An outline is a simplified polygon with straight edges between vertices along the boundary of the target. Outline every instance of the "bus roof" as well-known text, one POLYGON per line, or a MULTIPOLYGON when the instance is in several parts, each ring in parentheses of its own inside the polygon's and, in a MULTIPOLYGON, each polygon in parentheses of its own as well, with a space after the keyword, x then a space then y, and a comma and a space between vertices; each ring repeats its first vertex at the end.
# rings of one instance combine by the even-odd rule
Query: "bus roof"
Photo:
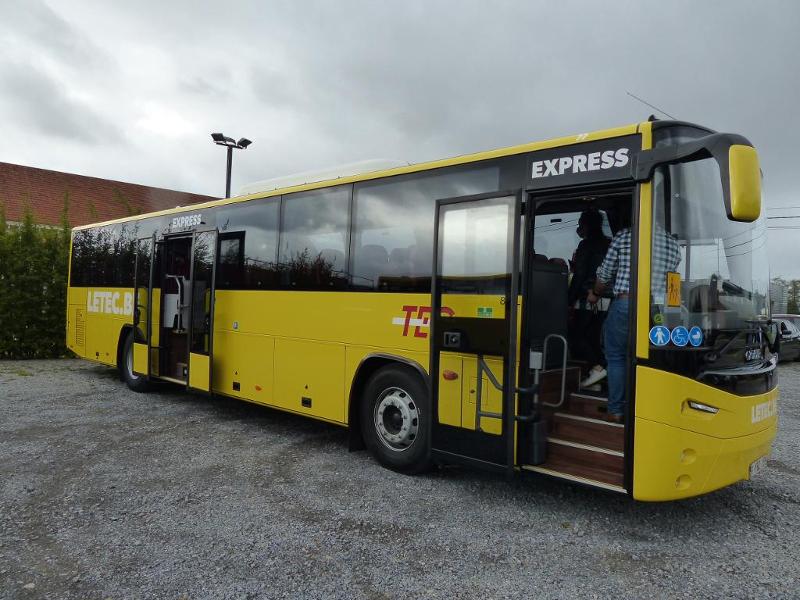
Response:
POLYGON ((613 128, 490 150, 443 159, 357 174, 279 188, 267 192, 261 191, 256 193, 183 206, 179 206, 175 208, 74 227, 73 231, 101 226, 184 212, 188 210, 204 209, 290 193, 328 187, 334 185, 341 185, 464 164, 578 143, 639 133, 642 126, 649 126, 651 123, 637 123, 613 128))

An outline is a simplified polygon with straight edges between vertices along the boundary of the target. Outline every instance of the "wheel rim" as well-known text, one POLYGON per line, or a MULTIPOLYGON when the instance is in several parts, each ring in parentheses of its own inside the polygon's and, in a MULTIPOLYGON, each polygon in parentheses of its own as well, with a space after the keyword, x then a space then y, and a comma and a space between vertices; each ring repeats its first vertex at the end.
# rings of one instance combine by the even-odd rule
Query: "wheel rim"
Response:
POLYGON ((418 437, 420 422, 420 414, 419 407, 410 394, 401 388, 397 387, 392 387, 383 391, 379 396, 374 409, 374 424, 379 439, 386 447, 395 452, 403 452, 412 446, 418 437))
POLYGON ((139 376, 134 373, 133 368, 133 357, 132 344, 126 354, 126 367, 128 375, 131 380, 138 380, 139 376))

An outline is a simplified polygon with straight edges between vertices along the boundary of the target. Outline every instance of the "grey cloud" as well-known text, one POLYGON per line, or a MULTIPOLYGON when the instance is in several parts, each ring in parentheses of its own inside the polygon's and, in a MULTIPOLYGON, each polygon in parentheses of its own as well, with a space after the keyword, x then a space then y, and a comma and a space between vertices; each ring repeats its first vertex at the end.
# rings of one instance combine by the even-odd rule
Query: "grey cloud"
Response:
POLYGON ((21 39, 35 47, 37 53, 44 53, 52 59, 68 67, 76 69, 85 69, 89 67, 109 67, 111 63, 108 53, 92 42, 86 35, 46 4, 37 0, 4 0, 0 9, 0 15, 4 23, 4 36, 9 42, 15 38, 21 39))
POLYGON ((80 101, 70 98, 65 89, 45 73, 29 65, 7 64, 0 66, 0 84, 5 91, 1 103, 5 104, 7 113, 34 129, 39 135, 63 138, 86 143, 123 143, 123 135, 117 126, 106 120, 80 101))
POLYGON ((202 76, 196 76, 183 79, 179 82, 179 89, 193 95, 209 97, 215 99, 222 99, 229 96, 230 92, 226 87, 226 81, 218 82, 202 76))
MULTIPOLYGON (((15 1, 0 27, 0 39, 22 40, 32 58, 43 48, 66 64, 79 64, 98 48, 104 48, 118 69, 114 81, 122 93, 108 93, 124 129, 138 121, 143 103, 185 116, 199 130, 174 139, 131 139, 131 146, 84 160, 94 174, 218 194, 224 174, 224 157, 208 140, 208 132, 218 130, 256 140, 248 151, 236 153, 233 184, 370 157, 400 158, 414 162, 645 120, 652 111, 625 94, 627 89, 679 117, 748 136, 760 150, 768 203, 800 206, 794 175, 800 120, 794 117, 800 86, 795 67, 800 45, 795 29, 800 19, 800 3, 778 0, 713 2, 641 0, 597 4, 578 0, 543 2, 464 0, 417 2, 244 1, 235 3, 141 0, 135 3, 71 3, 67 8, 15 1), (148 80, 148 67, 167 76, 148 80)), ((79 118, 77 128, 38 115, 50 105, 38 99, 22 109, 16 94, 3 94, 13 99, 15 113, 37 122, 43 149, 49 138, 88 129, 79 118)), ((98 92, 102 70, 63 68, 76 83, 98 92)), ((776 231, 774 256, 790 256, 788 235, 776 231)), ((787 262, 779 271, 800 276, 800 266, 787 262)), ((64 158, 42 152, 42 167, 64 158)))

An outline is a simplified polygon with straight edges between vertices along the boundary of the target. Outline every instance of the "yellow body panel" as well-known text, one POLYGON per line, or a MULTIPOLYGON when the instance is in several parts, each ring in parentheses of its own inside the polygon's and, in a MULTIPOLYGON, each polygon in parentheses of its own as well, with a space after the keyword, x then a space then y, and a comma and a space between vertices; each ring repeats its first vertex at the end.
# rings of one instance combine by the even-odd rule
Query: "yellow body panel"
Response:
POLYGON ((117 353, 121 327, 132 322, 133 289, 127 288, 80 288, 68 287, 67 308, 68 322, 67 347, 79 356, 110 365, 117 365, 117 353))
POLYGON ((141 343, 134 343, 133 348, 133 371, 138 374, 145 375, 149 374, 147 366, 148 362, 148 348, 147 344, 141 343))
POLYGON ((443 315, 447 316, 446 308, 450 308, 457 315, 461 317, 474 317, 500 319, 505 319, 505 297, 501 295, 458 294, 443 294, 441 302, 443 310, 443 315))
POLYGON ((438 385, 438 421, 443 424, 458 427, 462 427, 462 405, 463 371, 462 356, 449 352, 441 352, 439 361, 440 369, 438 385), (458 379, 448 380, 443 377, 446 370, 456 373, 458 379))
POLYGON ((348 293, 273 291, 234 291, 218 290, 216 294, 214 329, 214 372, 212 388, 216 392, 342 424, 348 423, 347 409, 351 386, 359 365, 372 354, 389 355, 406 359, 428 370, 429 294, 348 293), (304 398, 311 402, 311 407, 302 405, 304 398), (238 381, 239 391, 233 388, 238 381))
POLYGON ((280 338, 275 341, 275 390, 274 405, 286 409, 341 423, 346 423, 346 399, 344 393, 344 384, 345 348, 343 344, 327 342, 300 340, 289 340, 280 338))
POLYGON ((202 391, 209 391, 210 357, 202 354, 190 353, 189 358, 189 387, 202 391))
POLYGON ((274 404, 274 355, 275 341, 274 337, 218 329, 214 334, 212 387, 216 392, 264 404, 274 404), (238 383, 238 389, 234 386, 238 383))
MULTIPOLYGON (((650 181, 641 184, 639 188, 639 197, 638 258, 637 262, 639 271, 637 282, 636 330, 636 353, 638 358, 645 359, 649 358, 650 300, 650 275, 651 253, 652 217, 652 193, 653 187, 650 181)), ((648 122, 642 124, 640 128, 642 139, 642 150, 652 149, 652 124, 648 122)))
MULTIPOLYGON (((477 359, 473 356, 464 356, 462 360, 464 370, 462 395, 463 399, 462 418, 462 427, 469 429, 476 429, 477 372, 477 359)), ((502 413, 502 392, 493 385, 485 373, 481 379, 481 412, 502 413)), ((480 420, 480 427, 483 432, 499 435, 502 431, 502 419, 484 416, 480 420)), ((504 370, 501 358, 485 357, 485 363, 499 383, 503 384, 504 370)))
POLYGON ((777 388, 767 393, 751 396, 737 396, 678 375, 646 367, 637 367, 635 419, 633 497, 642 500, 666 500, 696 496, 747 478, 749 465, 758 458, 767 455, 777 429, 777 388), (706 413, 687 407, 690 399, 720 409, 717 414, 706 413))

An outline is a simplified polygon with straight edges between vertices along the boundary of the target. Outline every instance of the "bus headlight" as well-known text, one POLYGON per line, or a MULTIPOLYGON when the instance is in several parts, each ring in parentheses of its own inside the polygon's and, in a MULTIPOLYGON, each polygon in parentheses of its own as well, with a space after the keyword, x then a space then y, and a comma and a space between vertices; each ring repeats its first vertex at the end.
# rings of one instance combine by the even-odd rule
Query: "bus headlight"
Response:
POLYGON ((688 406, 693 409, 704 412, 714 414, 718 413, 719 409, 715 407, 692 400, 688 400, 688 406))

